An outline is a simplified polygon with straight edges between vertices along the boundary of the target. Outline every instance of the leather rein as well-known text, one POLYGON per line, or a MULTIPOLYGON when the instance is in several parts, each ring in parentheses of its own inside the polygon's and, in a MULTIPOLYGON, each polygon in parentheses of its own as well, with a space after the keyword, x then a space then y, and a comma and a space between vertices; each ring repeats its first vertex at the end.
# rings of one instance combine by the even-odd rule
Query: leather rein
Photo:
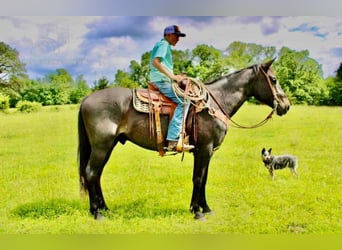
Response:
POLYGON ((267 115, 265 119, 260 122, 256 124, 251 126, 247 126, 241 125, 230 118, 230 117, 225 111, 219 102, 209 90, 210 89, 206 88, 209 94, 217 105, 222 113, 226 116, 229 121, 231 121, 233 127, 244 129, 252 129, 260 127, 267 123, 272 117, 276 110, 278 103, 279 100, 276 94, 276 92, 271 82, 269 75, 260 67, 261 71, 265 77, 272 92, 272 93, 274 100, 274 107, 271 112, 267 115))

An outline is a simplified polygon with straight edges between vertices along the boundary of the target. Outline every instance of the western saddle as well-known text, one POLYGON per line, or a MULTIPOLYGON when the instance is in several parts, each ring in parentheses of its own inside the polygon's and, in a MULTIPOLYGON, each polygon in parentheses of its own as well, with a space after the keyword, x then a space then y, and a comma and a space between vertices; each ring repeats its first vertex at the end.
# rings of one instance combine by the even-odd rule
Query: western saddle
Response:
MULTIPOLYGON (((160 92, 156 86, 152 83, 148 83, 148 89, 138 88, 133 90, 133 106, 137 111, 149 114, 149 118, 150 134, 153 135, 156 130, 156 138, 157 146, 160 156, 165 156, 164 144, 164 140, 161 127, 160 115, 169 115, 169 121, 172 117, 177 104, 160 92)), ((192 113, 189 109, 188 114, 200 112, 204 109, 208 109, 208 113, 213 117, 217 118, 226 124, 227 128, 229 123, 229 118, 220 109, 216 109, 208 106, 207 101, 207 91, 213 97, 209 91, 203 86, 202 97, 197 100, 193 110, 191 106, 192 113)), ((185 123, 186 119, 183 119, 183 129, 176 148, 177 152, 183 152, 183 147, 184 143, 188 143, 188 137, 185 136, 185 123)), ((188 93, 192 93, 192 90, 188 91, 188 88, 192 88, 193 81, 189 80, 186 83, 175 85, 180 92, 186 97, 188 93)), ((197 85, 201 85, 198 82, 197 85)))
POLYGON ((156 86, 152 83, 148 83, 148 88, 146 89, 142 88, 138 88, 133 91, 133 105, 136 110, 140 112, 149 113, 150 115, 149 119, 150 123, 150 133, 153 134, 156 130, 157 142, 157 147, 160 155, 163 156, 165 155, 164 144, 164 140, 162 132, 160 119, 160 115, 169 115, 169 121, 172 118, 174 111, 177 106, 177 104, 160 92, 156 86))

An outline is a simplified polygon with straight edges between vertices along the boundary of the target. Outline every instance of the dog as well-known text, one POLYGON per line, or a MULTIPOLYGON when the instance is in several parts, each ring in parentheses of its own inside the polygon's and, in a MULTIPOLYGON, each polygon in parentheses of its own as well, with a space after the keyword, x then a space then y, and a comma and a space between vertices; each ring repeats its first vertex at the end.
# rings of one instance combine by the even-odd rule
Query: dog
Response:
POLYGON ((273 180, 274 178, 274 170, 283 169, 287 167, 291 170, 292 176, 294 176, 298 177, 297 168, 297 162, 298 164, 297 157, 296 157, 292 155, 285 155, 275 156, 271 155, 272 148, 268 149, 267 151, 264 147, 261 152, 262 160, 263 161, 265 166, 268 170, 270 174, 271 179, 273 180))

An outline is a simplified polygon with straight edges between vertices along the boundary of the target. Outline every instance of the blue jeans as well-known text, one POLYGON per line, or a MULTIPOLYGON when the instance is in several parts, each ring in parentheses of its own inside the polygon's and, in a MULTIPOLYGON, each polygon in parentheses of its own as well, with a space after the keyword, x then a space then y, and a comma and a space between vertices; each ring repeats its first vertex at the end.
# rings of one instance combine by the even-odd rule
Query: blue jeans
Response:
MULTIPOLYGON (((160 91, 161 92, 177 104, 177 106, 175 110, 172 119, 170 121, 166 140, 170 141, 178 141, 182 128, 182 124, 184 111, 184 98, 179 96, 177 97, 172 88, 171 83, 172 82, 161 81, 157 81, 159 82, 153 82, 160 91)), ((185 114, 186 116, 189 108, 189 103, 190 102, 187 102, 186 106, 185 114)))

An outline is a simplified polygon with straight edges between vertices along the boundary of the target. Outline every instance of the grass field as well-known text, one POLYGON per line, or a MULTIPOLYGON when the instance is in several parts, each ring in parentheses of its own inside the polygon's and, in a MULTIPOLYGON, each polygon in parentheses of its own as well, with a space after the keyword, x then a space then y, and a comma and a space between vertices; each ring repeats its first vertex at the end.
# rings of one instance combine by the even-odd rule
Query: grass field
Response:
MULTIPOLYGON (((66 234, 99 233, 154 233, 158 234, 171 233, 177 234, 192 233, 314 234, 341 233, 341 207, 342 125, 342 108, 294 106, 286 116, 280 117, 276 116, 263 127, 251 130, 242 130, 231 127, 223 145, 215 154, 211 162, 207 187, 207 201, 216 214, 207 217, 205 222, 195 221, 188 210, 192 188, 192 157, 189 153, 181 163, 181 155, 160 158, 157 152, 148 151, 129 143, 116 147, 104 171, 102 179, 103 192, 110 210, 106 215, 106 220, 100 222, 96 221, 89 215, 87 197, 80 198, 76 157, 77 145, 77 106, 64 106, 62 107, 47 107, 37 113, 25 114, 14 112, 0 115, 0 234, 28 234, 37 233, 66 234), (260 152, 263 147, 272 147, 274 154, 292 153, 299 158, 299 179, 292 178, 289 170, 280 170, 275 172, 275 178, 272 182, 261 161, 260 152)), ((244 124, 253 124, 264 118, 270 109, 264 106, 245 105, 233 119, 244 124)))

